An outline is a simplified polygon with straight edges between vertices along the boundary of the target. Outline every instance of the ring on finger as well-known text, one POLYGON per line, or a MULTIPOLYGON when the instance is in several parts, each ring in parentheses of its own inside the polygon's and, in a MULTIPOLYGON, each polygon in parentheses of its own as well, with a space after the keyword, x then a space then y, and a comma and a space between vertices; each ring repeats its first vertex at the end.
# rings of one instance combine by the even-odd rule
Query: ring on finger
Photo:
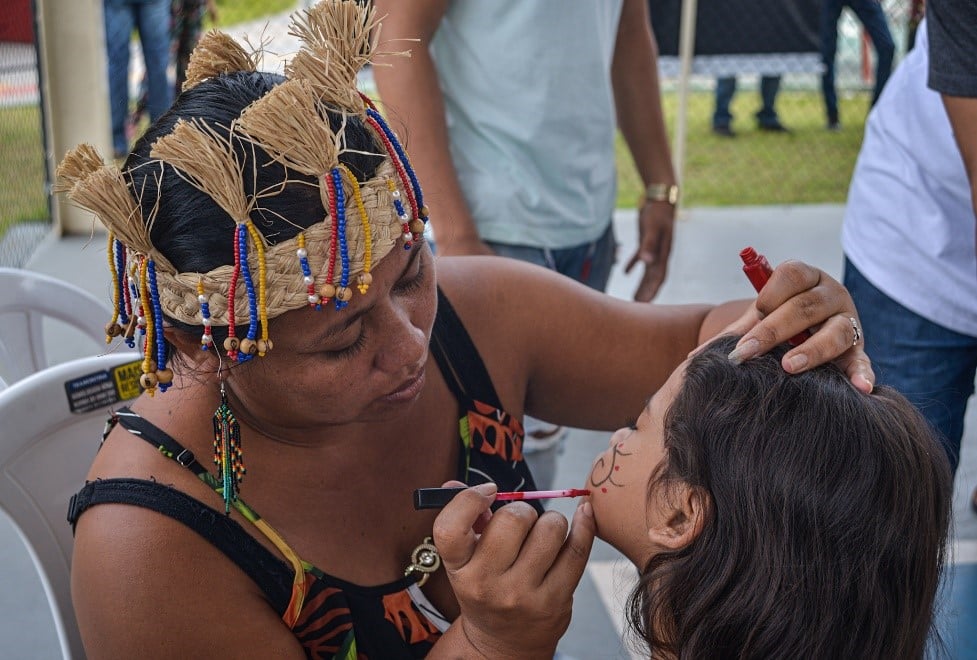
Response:
POLYGON ((853 332, 853 337, 852 346, 856 346, 862 338, 862 333, 857 320, 855 317, 849 317, 848 319, 851 325, 853 332))

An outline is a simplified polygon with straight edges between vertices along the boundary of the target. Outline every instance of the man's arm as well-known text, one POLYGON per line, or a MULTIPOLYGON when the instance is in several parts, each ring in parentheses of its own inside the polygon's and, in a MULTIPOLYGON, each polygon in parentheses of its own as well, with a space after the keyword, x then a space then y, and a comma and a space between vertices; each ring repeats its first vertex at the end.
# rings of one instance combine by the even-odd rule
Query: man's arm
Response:
POLYGON ((412 164, 425 191, 426 198, 432 201, 431 219, 440 256, 494 253, 481 240, 461 190, 449 150, 444 101, 429 46, 447 8, 449 0, 375 0, 375 6, 382 19, 381 44, 392 44, 391 50, 401 50, 401 43, 394 40, 413 40, 403 47, 411 50, 411 58, 395 57, 378 58, 374 70, 374 77, 388 117, 408 146, 412 164))
MULTIPOLYGON (((655 183, 676 184, 662 108, 658 76, 658 53, 645 0, 625 0, 619 25, 612 69, 612 75, 618 124, 629 148, 644 186, 655 183)), ((646 302, 654 298, 665 278, 674 225, 675 206, 667 201, 645 201, 639 211, 639 247, 626 266, 627 272, 640 261, 645 265, 644 275, 634 297, 638 301, 646 302)))
POLYGON ((942 99, 954 133, 955 138, 966 168, 971 187, 972 205, 977 217, 977 98, 967 98, 943 95, 942 99))
POLYGON ((930 51, 928 85, 941 94, 971 185, 971 199, 974 210, 977 216, 977 5, 971 0, 928 0, 926 11, 926 20, 930 51))

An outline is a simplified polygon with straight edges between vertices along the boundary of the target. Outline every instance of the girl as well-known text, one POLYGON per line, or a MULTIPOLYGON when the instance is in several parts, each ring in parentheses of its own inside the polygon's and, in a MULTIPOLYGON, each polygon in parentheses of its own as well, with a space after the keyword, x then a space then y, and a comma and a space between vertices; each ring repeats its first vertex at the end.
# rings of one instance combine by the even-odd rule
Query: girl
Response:
MULTIPOLYGON (((596 458, 587 486, 597 534, 623 553, 641 572, 630 599, 628 617, 633 631, 648 644, 652 658, 921 658, 931 627, 934 599, 942 570, 950 513, 951 478, 944 452, 917 411, 897 391, 880 386, 870 396, 856 390, 836 367, 826 365, 799 375, 787 375, 779 365, 783 347, 738 366, 726 357, 738 340, 728 336, 716 340, 673 372, 631 425, 614 432, 608 448, 596 458)), ((471 585, 479 583, 473 571, 499 541, 495 523, 503 524, 510 544, 534 533, 532 511, 506 506, 490 520, 468 564, 456 565, 464 543, 474 544, 474 536, 457 534, 454 502, 440 516, 434 537, 460 594, 464 619, 471 585), (522 516, 521 526, 510 519, 522 516)), ((478 514, 492 495, 473 493, 456 506, 478 514)), ((549 513, 536 525, 552 525, 557 514, 549 513)), ((481 640, 477 628, 468 639, 481 640)), ((485 583, 498 578, 482 574, 485 583)))

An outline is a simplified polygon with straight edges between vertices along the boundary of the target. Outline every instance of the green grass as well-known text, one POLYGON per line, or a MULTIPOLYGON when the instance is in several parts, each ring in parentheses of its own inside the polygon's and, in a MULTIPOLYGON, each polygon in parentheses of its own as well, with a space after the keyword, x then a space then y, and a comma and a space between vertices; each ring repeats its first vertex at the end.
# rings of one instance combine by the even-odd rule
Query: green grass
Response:
POLYGON ((267 16, 277 14, 294 9, 298 6, 297 0, 217 0, 219 27, 231 26, 255 20, 267 16))
MULTIPOLYGON (((733 139, 716 136, 711 131, 711 117, 715 105, 712 92, 698 92, 690 95, 685 170, 683 178, 683 206, 787 204, 802 203, 843 203, 846 197, 848 185, 861 142, 867 106, 864 95, 840 99, 843 128, 837 132, 826 132, 824 112, 819 93, 814 91, 783 91, 778 95, 777 108, 781 121, 793 131, 786 135, 757 131, 753 117, 759 101, 755 90, 741 90, 734 99, 731 110, 735 117, 733 128, 739 134, 733 139)), ((633 208, 641 190, 641 183, 623 140, 619 136, 617 147, 619 175, 618 206, 633 208)), ((677 101, 676 94, 665 94, 664 105, 669 132, 674 130, 677 101)))
POLYGON ((10 108, 0 108, 0 153, 4 154, 0 166, 2 181, 0 185, 0 238, 4 235, 9 226, 22 221, 41 220, 49 217, 45 193, 43 151, 40 147, 41 141, 40 112, 36 105, 10 108))
MULTIPOLYGON (((783 90, 776 101, 781 120, 793 130, 789 135, 758 132, 752 117, 759 101, 755 89, 738 92, 733 103, 735 138, 721 138, 711 133, 711 117, 714 102, 712 92, 696 92, 690 97, 687 145, 682 204, 687 206, 843 203, 861 141, 867 107, 866 94, 841 99, 842 131, 826 132, 820 94, 816 91, 783 90)), ((41 155, 38 109, 31 107, 0 109, 0 151, 5 155, 0 168, 4 180, 0 188, 0 237, 11 223, 47 218, 41 155)), ((626 148, 619 136, 616 150, 619 179, 618 207, 633 207, 642 187, 626 148)), ((221 15, 221 24, 246 20, 296 6, 294 0, 269 0, 263 4, 226 1, 229 15, 221 15)), ((670 132, 674 129, 677 101, 675 93, 665 93, 664 106, 670 132)))

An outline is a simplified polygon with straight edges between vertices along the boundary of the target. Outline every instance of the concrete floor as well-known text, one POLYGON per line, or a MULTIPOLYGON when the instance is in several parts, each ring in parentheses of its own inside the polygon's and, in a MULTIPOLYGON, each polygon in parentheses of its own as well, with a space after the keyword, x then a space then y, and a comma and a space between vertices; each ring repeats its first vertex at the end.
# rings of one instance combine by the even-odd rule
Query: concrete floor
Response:
MULTIPOLYGON (((678 223, 668 279, 656 302, 714 302, 753 295, 746 279, 739 272, 738 250, 752 244, 775 264, 791 257, 806 260, 839 278, 842 261, 838 239, 842 207, 833 205, 812 206, 702 209, 686 210, 678 223)), ((939 625, 949 644, 951 658, 977 658, 977 517, 969 509, 966 498, 977 483, 977 407, 970 406, 954 502, 954 564, 944 601, 939 625)), ((631 656, 621 637, 621 604, 629 589, 634 570, 608 545, 598 542, 576 595, 573 622, 560 647, 560 653, 580 659, 625 659, 631 656)), ((0 659, 55 659, 60 657, 48 609, 26 551, 8 520, 0 514, 0 659)), ((100 235, 90 241, 86 238, 46 239, 27 263, 29 268, 68 280, 108 300, 107 278, 104 272, 104 239, 100 235)), ((555 477, 557 488, 581 485, 598 450, 606 444, 607 434, 573 430, 555 477)), ((618 265, 611 278, 610 294, 629 298, 637 281, 620 271, 635 246, 634 211, 618 212, 615 222, 619 243, 618 265)), ((66 359, 72 356, 69 347, 52 347, 52 357, 66 359)), ((552 507, 568 512, 573 504, 557 500, 552 507)))

